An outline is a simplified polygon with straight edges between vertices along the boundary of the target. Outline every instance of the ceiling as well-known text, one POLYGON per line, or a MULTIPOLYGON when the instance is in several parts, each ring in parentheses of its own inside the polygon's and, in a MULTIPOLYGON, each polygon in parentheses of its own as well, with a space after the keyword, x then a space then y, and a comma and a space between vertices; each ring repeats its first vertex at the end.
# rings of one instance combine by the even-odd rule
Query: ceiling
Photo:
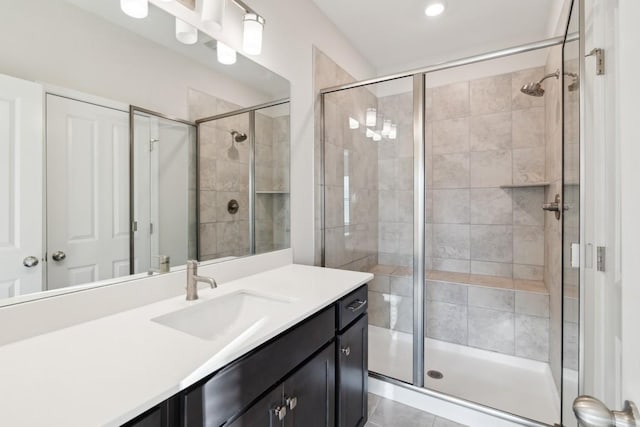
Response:
POLYGON ((424 13, 427 0, 312 0, 343 33, 380 74, 406 70, 471 55, 509 47, 550 37, 550 28, 554 28, 560 12, 558 5, 564 3, 559 0, 447 0, 447 9, 440 17, 429 18, 424 13))

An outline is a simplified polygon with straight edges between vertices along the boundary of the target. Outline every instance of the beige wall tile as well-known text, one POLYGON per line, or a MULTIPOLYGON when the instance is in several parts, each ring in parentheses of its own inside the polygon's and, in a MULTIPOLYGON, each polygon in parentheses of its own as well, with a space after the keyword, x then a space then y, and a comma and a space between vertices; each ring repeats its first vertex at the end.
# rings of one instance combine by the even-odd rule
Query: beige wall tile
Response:
POLYGON ((498 187, 502 185, 512 184, 512 155, 510 150, 502 150, 500 151, 492 151, 474 152, 470 153, 470 177, 471 187, 475 188, 480 187, 498 187))
POLYGON ((472 116, 486 114, 511 111, 512 86, 511 79, 511 74, 502 75, 470 81, 470 111, 472 116))

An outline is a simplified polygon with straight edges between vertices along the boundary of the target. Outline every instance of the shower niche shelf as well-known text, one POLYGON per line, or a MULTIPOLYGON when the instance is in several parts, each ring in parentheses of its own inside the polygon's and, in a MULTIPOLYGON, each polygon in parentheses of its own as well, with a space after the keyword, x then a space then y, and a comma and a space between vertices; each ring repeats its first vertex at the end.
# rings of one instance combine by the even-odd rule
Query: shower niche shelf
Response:
POLYGON ((284 195, 289 194, 289 191, 279 190, 260 190, 256 191, 256 194, 273 194, 275 195, 282 194, 284 195))
POLYGON ((550 185, 550 183, 548 182, 541 182, 537 183, 532 183, 514 184, 510 184, 502 185, 499 187, 503 189, 516 188, 520 188, 541 187, 545 187, 550 185))

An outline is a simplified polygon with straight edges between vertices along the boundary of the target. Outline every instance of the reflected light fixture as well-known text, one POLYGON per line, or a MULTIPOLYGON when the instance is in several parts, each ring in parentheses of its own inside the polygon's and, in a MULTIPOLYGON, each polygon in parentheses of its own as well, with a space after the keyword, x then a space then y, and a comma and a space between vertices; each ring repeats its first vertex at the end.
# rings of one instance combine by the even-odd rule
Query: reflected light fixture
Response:
POLYGON ((211 29, 215 31, 222 31, 225 12, 226 0, 203 0, 202 5, 202 21, 204 25, 211 29))
POLYGON ((189 45, 195 44, 198 39, 198 32, 197 28, 182 20, 176 17, 175 22, 175 33, 177 40, 184 44, 189 45))
POLYGON ((367 129, 366 132, 366 137, 369 138, 373 138, 373 137, 375 133, 371 129, 367 129))
POLYGON ((390 128, 390 131, 388 137, 389 139, 394 140, 397 138, 397 126, 396 124, 392 124, 390 128))
POLYGON ((366 126, 369 127, 374 127, 376 126, 377 118, 377 112, 375 108, 368 108, 366 112, 366 126))
POLYGON ((357 129, 361 126, 360 125, 359 121, 351 117, 349 117, 349 128, 352 129, 357 129))
POLYGON ((446 7, 446 0, 432 0, 427 3, 425 10, 425 15, 429 17, 433 17, 441 15, 445 11, 446 7))
POLYGON ((231 65, 235 63, 237 59, 237 55, 236 51, 227 45, 222 42, 217 41, 217 60, 222 64, 227 65, 231 65))
POLYGON ((243 48, 244 52, 250 55, 260 55, 262 50, 263 31, 265 20, 258 14, 251 12, 245 14, 243 20, 244 31, 243 36, 243 48))
POLYGON ((381 132, 383 136, 388 136, 391 130, 391 124, 392 126, 391 120, 384 120, 383 125, 382 131, 381 132))
POLYGON ((381 141, 382 137, 379 133, 375 132, 373 134, 373 141, 377 141, 375 142, 381 141))
POLYGON ((148 17, 148 0, 120 0, 121 9, 124 13, 133 18, 140 19, 148 17))

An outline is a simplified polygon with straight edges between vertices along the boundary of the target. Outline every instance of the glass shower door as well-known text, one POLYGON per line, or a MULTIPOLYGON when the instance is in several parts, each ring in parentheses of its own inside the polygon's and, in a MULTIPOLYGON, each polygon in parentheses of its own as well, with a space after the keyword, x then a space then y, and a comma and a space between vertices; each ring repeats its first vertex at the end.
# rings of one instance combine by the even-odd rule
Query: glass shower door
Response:
POLYGON ((134 240, 134 264, 136 273, 159 269, 160 256, 169 256, 171 265, 184 265, 188 259, 196 259, 196 176, 195 171, 196 137, 195 126, 167 119, 147 113, 134 112, 134 179, 133 198, 135 225, 134 240))
POLYGON ((323 218, 324 254, 324 266, 333 268, 371 272, 376 276, 369 286, 369 370, 409 383, 413 383, 414 352, 414 237, 419 233, 414 233, 414 144, 413 123, 414 115, 413 82, 411 77, 402 79, 328 93, 323 96, 324 108, 323 144, 324 174, 324 214, 323 218))

